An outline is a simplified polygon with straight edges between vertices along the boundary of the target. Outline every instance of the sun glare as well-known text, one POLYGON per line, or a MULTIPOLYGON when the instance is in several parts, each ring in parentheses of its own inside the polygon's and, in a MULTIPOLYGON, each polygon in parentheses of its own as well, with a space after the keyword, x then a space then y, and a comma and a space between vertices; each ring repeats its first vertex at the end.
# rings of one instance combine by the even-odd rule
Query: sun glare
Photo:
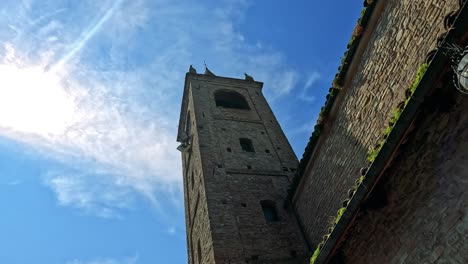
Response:
POLYGON ((73 98, 61 84, 60 77, 54 74, 46 72, 40 67, 19 68, 12 65, 0 65, 0 128, 20 132, 37 134, 45 137, 49 137, 63 134, 69 126, 73 124, 74 115, 76 108, 73 98))

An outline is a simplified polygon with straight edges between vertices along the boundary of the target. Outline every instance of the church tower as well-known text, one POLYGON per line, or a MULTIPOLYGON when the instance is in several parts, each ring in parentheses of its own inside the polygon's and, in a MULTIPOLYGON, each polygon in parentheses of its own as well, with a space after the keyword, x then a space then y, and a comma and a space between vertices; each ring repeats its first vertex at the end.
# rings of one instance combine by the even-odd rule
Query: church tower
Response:
POLYGON ((199 74, 191 67, 186 75, 179 124, 177 140, 181 143, 178 149, 182 154, 186 226, 189 264, 214 263, 308 263, 306 243, 301 233, 293 213, 284 207, 288 187, 298 163, 296 156, 262 93, 263 83, 255 81, 249 76, 244 80, 216 76, 207 69, 204 74, 199 74))

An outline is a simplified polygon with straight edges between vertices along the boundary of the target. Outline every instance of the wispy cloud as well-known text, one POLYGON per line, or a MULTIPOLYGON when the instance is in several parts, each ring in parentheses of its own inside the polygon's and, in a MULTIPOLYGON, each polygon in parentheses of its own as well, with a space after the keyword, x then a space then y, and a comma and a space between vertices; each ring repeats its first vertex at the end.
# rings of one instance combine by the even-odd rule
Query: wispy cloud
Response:
POLYGON ((117 216, 120 209, 130 207, 131 203, 123 202, 128 193, 139 193, 156 205, 160 192, 175 194, 181 191, 181 172, 180 155, 176 150, 175 136, 184 74, 189 64, 205 59, 216 74, 232 76, 247 72, 259 80, 268 80, 267 96, 272 100, 290 94, 300 79, 299 73, 289 66, 281 53, 264 47, 256 41, 251 43, 238 28, 250 3, 242 0, 219 1, 209 6, 189 1, 83 1, 61 4, 50 1, 29 0, 21 3, 7 1, 0 10, 0 22, 8 27, 0 33, 0 135, 26 143, 43 156, 60 161, 71 169, 60 171, 56 169, 45 175, 44 183, 56 193, 59 205, 75 207, 104 217, 117 216))
POLYGON ((119 210, 124 209, 129 209, 133 202, 132 196, 127 186, 118 182, 106 175, 96 175, 92 176, 79 174, 67 175, 57 174, 52 172, 47 175, 44 183, 51 188, 55 192, 59 204, 63 206, 71 206, 80 209, 84 212, 93 214, 105 218, 120 218, 119 210))
POLYGON ((11 180, 13 181, 9 181, 2 183, 0 183, 0 185, 13 186, 11 187, 19 185, 24 181, 20 180, 11 180))
POLYGON ((314 102, 316 99, 316 97, 310 95, 310 89, 320 80, 321 76, 319 72, 312 72, 312 73, 308 75, 303 88, 300 94, 299 99, 310 102, 314 102))
POLYGON ((291 133, 294 135, 299 134, 308 134, 308 135, 312 133, 315 125, 316 124, 316 120, 311 120, 311 121, 304 123, 301 125, 293 129, 292 129, 291 133))
MULTIPOLYGON (((61 68, 65 64, 82 49, 93 36, 100 31, 104 24, 113 16, 114 12, 118 9, 122 2, 122 0, 116 0, 108 10, 106 10, 96 23, 91 25, 91 27, 83 33, 81 37, 74 43, 66 54, 62 56, 60 60, 53 65, 51 67, 48 71, 52 71, 53 72, 61 68)), ((53 12, 57 14, 57 11, 53 12)))
POLYGON ((135 255, 135 256, 123 258, 124 259, 108 258, 96 258, 92 260, 87 261, 79 260, 75 259, 75 260, 68 261, 64 264, 137 264, 139 259, 138 255, 135 255))

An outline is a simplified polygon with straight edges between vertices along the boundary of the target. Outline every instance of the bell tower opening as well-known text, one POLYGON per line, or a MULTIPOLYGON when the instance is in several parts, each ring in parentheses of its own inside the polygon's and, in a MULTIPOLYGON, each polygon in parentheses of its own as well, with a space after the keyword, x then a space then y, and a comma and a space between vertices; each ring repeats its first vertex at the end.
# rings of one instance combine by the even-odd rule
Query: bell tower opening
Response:
POLYGON ((215 98, 216 106, 219 107, 230 108, 239 109, 250 110, 250 108, 245 98, 239 93, 235 91, 224 90, 220 90, 215 92, 215 98))

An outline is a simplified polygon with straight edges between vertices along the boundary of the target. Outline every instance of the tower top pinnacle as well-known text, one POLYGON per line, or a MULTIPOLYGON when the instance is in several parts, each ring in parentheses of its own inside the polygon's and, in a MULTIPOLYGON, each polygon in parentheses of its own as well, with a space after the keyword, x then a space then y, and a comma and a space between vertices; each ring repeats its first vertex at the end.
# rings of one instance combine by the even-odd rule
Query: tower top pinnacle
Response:
POLYGON ((196 74, 197 73, 195 67, 194 69, 192 65, 190 65, 189 69, 189 73, 193 73, 196 74))
POLYGON ((209 70, 208 67, 207 68, 205 64, 205 70, 204 74, 206 75, 213 76, 217 76, 209 70))

